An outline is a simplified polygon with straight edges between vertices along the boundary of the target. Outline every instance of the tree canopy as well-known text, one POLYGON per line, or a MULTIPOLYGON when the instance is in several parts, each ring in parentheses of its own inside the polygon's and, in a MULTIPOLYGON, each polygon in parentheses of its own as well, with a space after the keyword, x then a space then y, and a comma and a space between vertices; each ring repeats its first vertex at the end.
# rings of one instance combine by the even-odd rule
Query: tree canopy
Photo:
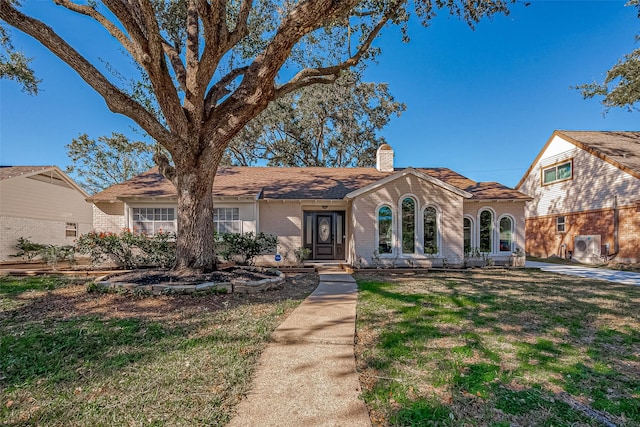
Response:
MULTIPOLYGON (((621 58, 611 69, 606 72, 606 77, 602 83, 595 82, 588 84, 584 84, 577 87, 582 93, 585 99, 590 98, 602 98, 602 104, 608 109, 613 107, 626 108, 630 111, 634 110, 638 110, 638 103, 640 100, 640 47, 621 58)), ((627 6, 635 6, 638 11, 638 18, 640 18, 640 0, 632 0, 627 3, 627 6)), ((640 35, 637 35, 635 40, 640 42, 640 35)))
MULTIPOLYGON (((484 17, 508 12, 507 6, 516 0, 416 0, 412 3, 402 0, 305 0, 301 1, 259 0, 113 0, 81 2, 53 0, 78 19, 91 19, 95 24, 95 32, 106 32, 120 44, 114 55, 126 52, 137 65, 140 75, 129 85, 122 85, 122 80, 102 71, 81 54, 53 28, 46 24, 47 16, 38 18, 24 14, 16 0, 0 0, 0 20, 33 37, 70 67, 103 98, 111 112, 126 115, 170 153, 170 158, 159 152, 154 158, 161 171, 176 186, 178 205, 177 270, 186 271, 215 269, 212 184, 225 151, 231 140, 273 101, 304 87, 335 82, 344 71, 375 56, 378 51, 371 44, 387 24, 405 24, 413 12, 426 24, 440 10, 445 10, 472 26, 484 17), (148 88, 153 96, 152 102, 146 102, 138 95, 148 88)), ((95 40, 90 31, 84 35, 86 41, 95 40)), ((66 25, 74 25, 71 19, 66 25)))
POLYGON ((248 166, 265 159, 269 166, 319 166, 332 167, 371 166, 375 164, 375 151, 386 140, 378 134, 388 123, 394 114, 398 115, 406 109, 405 105, 394 100, 387 85, 362 82, 358 73, 344 72, 332 86, 316 85, 310 86, 273 101, 260 115, 249 122, 231 142, 225 155, 224 163, 248 166))
POLYGON ((153 147, 142 141, 131 141, 124 134, 114 133, 109 137, 105 135, 92 140, 86 133, 81 135, 66 146, 68 155, 73 164, 66 168, 66 172, 75 174, 80 185, 90 193, 96 193, 110 186, 127 180, 151 168, 153 164, 152 157, 154 151, 153 147))

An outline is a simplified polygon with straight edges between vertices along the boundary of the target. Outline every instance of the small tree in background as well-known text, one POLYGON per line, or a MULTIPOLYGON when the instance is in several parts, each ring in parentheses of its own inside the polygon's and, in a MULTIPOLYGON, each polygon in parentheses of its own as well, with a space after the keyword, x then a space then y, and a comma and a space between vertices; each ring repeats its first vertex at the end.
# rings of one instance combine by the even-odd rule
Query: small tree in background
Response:
POLYGON ((86 134, 81 135, 66 146, 68 155, 73 164, 66 168, 66 172, 76 175, 78 183, 90 193, 96 193, 110 186, 127 180, 147 170, 153 166, 153 147, 142 141, 130 141, 125 135, 118 133, 113 133, 111 137, 103 136, 96 140, 92 139, 86 134))

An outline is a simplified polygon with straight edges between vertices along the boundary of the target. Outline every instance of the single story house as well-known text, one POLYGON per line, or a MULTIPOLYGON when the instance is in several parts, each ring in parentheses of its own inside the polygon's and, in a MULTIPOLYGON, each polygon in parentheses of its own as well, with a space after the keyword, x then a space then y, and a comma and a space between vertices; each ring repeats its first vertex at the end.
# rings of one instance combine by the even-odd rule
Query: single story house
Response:
MULTIPOLYGON (((220 167, 213 186, 215 227, 218 232, 262 232, 278 236, 278 252, 285 258, 294 259, 294 250, 304 247, 309 249, 311 260, 337 260, 358 266, 396 265, 405 266, 458 265, 462 263, 466 253, 483 253, 498 263, 508 261, 513 252, 525 248, 524 217, 525 203, 531 199, 527 195, 494 182, 475 182, 447 168, 394 168, 394 153, 390 145, 384 144, 377 151, 376 168, 274 167, 220 167)), ((160 230, 176 230, 176 188, 154 168, 125 182, 112 186, 86 200, 93 202, 94 230, 117 232, 124 228, 150 233, 160 230)), ((273 254, 262 258, 262 263, 275 263, 273 254)))
POLYGON ((574 131, 556 130, 551 136, 515 188, 532 197, 534 201, 526 207, 526 252, 533 256, 547 257, 552 256, 569 257, 585 263, 597 263, 613 260, 623 263, 640 263, 640 131, 574 131))
POLYGON ((18 261, 14 256, 18 251, 15 246, 21 237, 36 243, 56 245, 72 245, 78 236, 92 230, 92 206, 85 200, 89 195, 67 175, 56 166, 0 166, 0 261, 18 261))

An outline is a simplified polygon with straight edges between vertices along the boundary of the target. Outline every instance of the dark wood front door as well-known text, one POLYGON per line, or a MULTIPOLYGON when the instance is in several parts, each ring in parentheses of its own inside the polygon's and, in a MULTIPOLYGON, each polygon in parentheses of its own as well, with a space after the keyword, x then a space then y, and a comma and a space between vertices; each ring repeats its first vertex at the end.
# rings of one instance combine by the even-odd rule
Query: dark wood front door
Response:
POLYGON ((305 247, 311 250, 311 259, 322 260, 344 259, 344 242, 345 238, 344 231, 344 211, 337 211, 329 212, 323 211, 321 212, 305 212, 305 218, 304 225, 305 247))

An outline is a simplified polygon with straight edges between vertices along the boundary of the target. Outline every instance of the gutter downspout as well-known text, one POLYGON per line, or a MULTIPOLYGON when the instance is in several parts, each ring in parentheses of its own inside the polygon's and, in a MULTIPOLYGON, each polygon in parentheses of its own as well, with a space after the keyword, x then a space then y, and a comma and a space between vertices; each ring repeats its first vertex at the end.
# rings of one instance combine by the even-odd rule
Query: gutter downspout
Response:
POLYGON ((618 254, 619 250, 619 212, 618 207, 617 194, 614 198, 614 202, 613 206, 614 210, 614 219, 613 217, 614 225, 614 253, 610 255, 610 259, 612 259, 618 254))

